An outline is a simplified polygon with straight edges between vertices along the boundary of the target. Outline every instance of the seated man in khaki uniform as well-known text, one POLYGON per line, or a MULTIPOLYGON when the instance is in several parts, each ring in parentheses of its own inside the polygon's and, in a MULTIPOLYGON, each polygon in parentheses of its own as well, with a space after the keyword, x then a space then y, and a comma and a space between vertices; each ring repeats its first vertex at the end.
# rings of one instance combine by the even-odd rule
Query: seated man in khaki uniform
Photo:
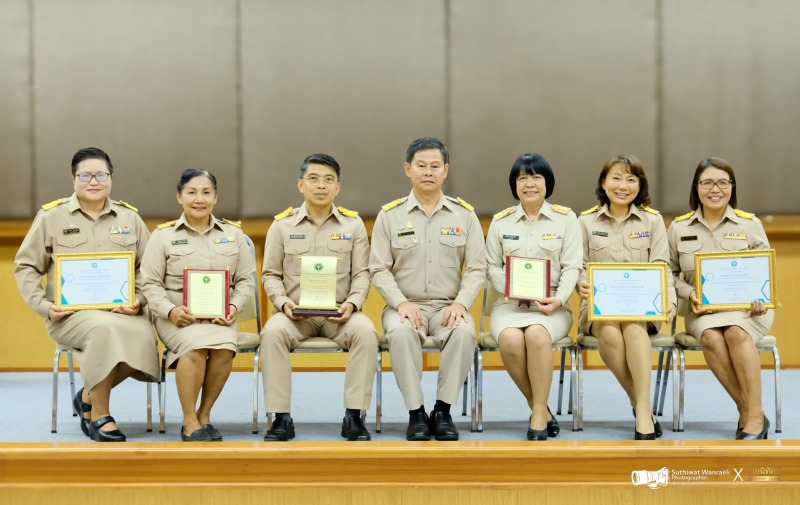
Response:
POLYGON ((340 189, 340 167, 335 159, 325 154, 315 154, 306 158, 301 166, 298 188, 305 201, 299 209, 288 209, 277 216, 267 233, 262 273, 263 288, 276 309, 261 332, 261 344, 267 356, 263 374, 266 412, 275 413, 275 420, 264 441, 285 441, 295 437, 294 423, 290 415, 291 397, 291 375, 290 352, 302 341, 311 337, 328 337, 348 350, 344 391, 345 414, 340 435, 350 441, 365 441, 371 438, 361 418, 361 410, 369 407, 376 368, 378 336, 370 319, 360 311, 367 297, 370 285, 368 268, 369 242, 364 224, 356 212, 332 204, 340 189), (305 256, 337 256, 336 293, 337 317, 299 316, 293 312, 299 304, 301 264, 300 257, 305 256))
POLYGON ((385 205, 378 215, 373 229, 370 271, 373 284, 387 303, 381 320, 389 343, 392 368, 410 415, 406 436, 408 440, 430 440, 432 434, 438 440, 458 440, 459 434, 449 413, 450 406, 455 402, 471 366, 475 345, 475 324, 468 311, 484 283, 486 272, 486 257, 483 232, 480 223, 471 206, 462 200, 443 195, 441 189, 449 169, 447 149, 438 139, 428 137, 415 140, 408 148, 404 170, 413 187, 410 195, 385 205), (428 335, 432 336, 442 350, 437 389, 437 400, 429 419, 424 408, 424 399, 420 383, 422 372, 421 346, 428 335))

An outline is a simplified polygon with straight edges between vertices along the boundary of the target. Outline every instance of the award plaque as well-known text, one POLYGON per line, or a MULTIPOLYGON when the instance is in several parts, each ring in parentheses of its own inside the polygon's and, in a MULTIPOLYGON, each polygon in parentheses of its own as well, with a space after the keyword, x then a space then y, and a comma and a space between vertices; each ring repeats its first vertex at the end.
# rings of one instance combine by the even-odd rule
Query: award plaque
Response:
POLYGON ((55 304, 66 310, 111 309, 121 306, 133 307, 135 287, 135 254, 131 251, 123 252, 55 254, 55 304))
POLYGON ((593 321, 611 320, 616 321, 665 321, 668 301, 667 292, 667 265, 663 263, 588 263, 586 267, 590 289, 588 299, 588 320, 593 321))
POLYGON ((753 301, 760 300, 766 308, 776 308, 774 275, 775 249, 761 250, 725 252, 696 253, 694 257, 695 265, 695 289, 697 297, 701 301, 700 309, 709 310, 749 310, 753 301))
POLYGON ((506 256, 505 272, 506 276, 505 298, 523 301, 532 301, 550 297, 550 260, 510 256, 506 256))
POLYGON ((196 319, 201 320, 225 319, 228 315, 230 300, 230 270, 212 270, 184 269, 183 282, 183 305, 187 307, 196 319))
POLYGON ((323 256, 301 256, 300 298, 298 306, 293 311, 293 315, 307 317, 319 316, 328 317, 340 317, 336 301, 337 257, 323 256))

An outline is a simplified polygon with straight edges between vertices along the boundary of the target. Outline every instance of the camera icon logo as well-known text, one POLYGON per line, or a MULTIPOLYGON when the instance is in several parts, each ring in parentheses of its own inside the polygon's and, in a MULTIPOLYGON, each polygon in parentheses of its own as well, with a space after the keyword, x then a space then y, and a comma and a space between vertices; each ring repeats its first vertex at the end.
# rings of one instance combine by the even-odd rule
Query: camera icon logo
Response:
POLYGON ((631 475, 631 479, 634 486, 646 485, 652 489, 656 489, 665 486, 669 483, 669 471, 666 466, 657 471, 639 470, 632 471, 631 475))

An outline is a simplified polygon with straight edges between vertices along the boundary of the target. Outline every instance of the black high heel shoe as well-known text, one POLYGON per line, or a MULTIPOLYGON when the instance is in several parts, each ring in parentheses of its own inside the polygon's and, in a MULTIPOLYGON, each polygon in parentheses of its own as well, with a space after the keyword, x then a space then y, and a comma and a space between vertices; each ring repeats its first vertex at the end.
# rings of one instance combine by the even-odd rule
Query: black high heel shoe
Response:
POLYGON ((88 437, 90 437, 90 430, 89 425, 91 421, 83 416, 86 413, 91 412, 92 406, 82 401, 83 388, 81 388, 73 399, 73 407, 80 417, 80 424, 82 432, 88 437))
MULTIPOLYGON (((663 431, 661 426, 658 420, 655 416, 656 415, 651 414, 651 417, 653 421, 654 427, 654 433, 656 438, 660 438, 663 434, 663 431)), ((632 411, 634 418, 636 417, 635 408, 632 408, 632 411)))
POLYGON ((557 437, 560 432, 560 426, 557 420, 550 410, 548 405, 547 409, 548 413, 552 418, 547 422, 547 433, 549 437, 553 438, 557 437))
POLYGON ((634 440, 653 440, 657 439, 655 433, 646 433, 648 434, 641 433, 635 430, 635 433, 634 440))
POLYGON ((762 431, 757 434, 752 434, 742 431, 739 434, 736 439, 739 440, 750 440, 767 439, 770 425, 768 418, 764 415, 763 426, 762 431))

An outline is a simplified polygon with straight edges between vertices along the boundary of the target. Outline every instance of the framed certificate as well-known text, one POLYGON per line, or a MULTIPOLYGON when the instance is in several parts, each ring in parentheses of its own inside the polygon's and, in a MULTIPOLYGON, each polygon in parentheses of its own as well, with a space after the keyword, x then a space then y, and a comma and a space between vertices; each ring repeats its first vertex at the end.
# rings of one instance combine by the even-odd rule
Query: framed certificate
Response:
POLYGON ((184 269, 183 284, 183 305, 189 308, 195 318, 202 320, 223 319, 227 317, 230 303, 230 270, 212 270, 184 269))
POLYGON ((667 299, 667 265, 663 263, 587 263, 588 280, 590 288, 588 300, 588 320, 593 321, 611 320, 618 321, 666 321, 667 299))
POLYGON ((315 316, 336 317, 340 316, 336 300, 337 263, 340 258, 329 256, 303 256, 300 258, 301 264, 300 289, 300 299, 298 305, 293 311, 293 315, 311 317, 315 316))
POLYGON ((525 301, 539 300, 550 296, 550 260, 510 256, 506 256, 505 271, 506 280, 505 291, 506 299, 525 301))
POLYGON ((707 310, 749 310, 752 301, 759 300, 768 308, 776 308, 774 275, 775 249, 761 250, 725 252, 696 253, 694 258, 695 264, 695 289, 697 297, 701 302, 700 308, 707 310))
POLYGON ((55 254, 55 304, 67 310, 110 309, 120 306, 132 307, 134 302, 135 284, 135 254, 131 251, 123 252, 55 254))

